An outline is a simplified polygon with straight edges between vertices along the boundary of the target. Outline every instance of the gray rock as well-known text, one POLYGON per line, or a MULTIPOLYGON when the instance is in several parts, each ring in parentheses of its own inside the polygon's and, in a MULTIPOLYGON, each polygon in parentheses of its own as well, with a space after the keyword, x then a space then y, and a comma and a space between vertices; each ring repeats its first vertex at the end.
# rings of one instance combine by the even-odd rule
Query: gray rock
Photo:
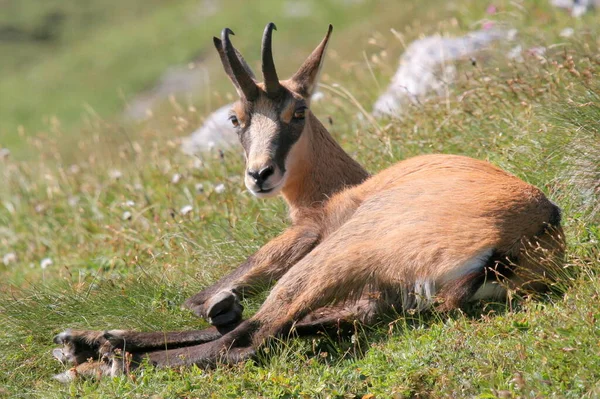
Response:
POLYGON ((600 8, 600 0, 551 0, 550 2, 553 6, 566 9, 570 11, 572 16, 579 17, 591 10, 598 8, 600 8))
POLYGON ((215 149, 227 149, 238 142, 237 134, 231 123, 228 119, 229 112, 233 104, 227 104, 218 109, 208 116, 201 127, 196 130, 188 137, 183 139, 182 146, 182 151, 189 155, 195 155, 215 149))
POLYGON ((155 107, 167 99, 172 95, 192 95, 200 90, 208 80, 207 70, 201 66, 197 67, 193 63, 188 66, 174 66, 167 69, 153 88, 136 96, 127 106, 125 112, 125 116, 131 119, 138 120, 142 120, 148 117, 152 112, 155 107))
POLYGON ((483 49, 496 40, 507 38, 514 35, 513 31, 509 32, 502 30, 491 29, 472 32, 462 37, 446 38, 439 36, 432 36, 412 42, 401 57, 398 69, 386 91, 376 101, 373 112, 374 116, 398 116, 402 114, 404 106, 410 103, 416 103, 433 93, 441 95, 446 87, 455 79, 456 71, 453 61, 470 56, 483 49))

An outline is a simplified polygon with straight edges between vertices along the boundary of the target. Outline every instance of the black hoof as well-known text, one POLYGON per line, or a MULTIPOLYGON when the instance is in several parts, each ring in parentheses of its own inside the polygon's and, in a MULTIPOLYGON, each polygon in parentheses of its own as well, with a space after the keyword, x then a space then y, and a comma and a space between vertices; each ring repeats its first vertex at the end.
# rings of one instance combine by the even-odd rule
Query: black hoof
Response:
POLYGON ((243 307, 240 303, 236 294, 228 290, 226 291, 221 291, 209 300, 206 305, 206 313, 208 321, 215 326, 221 326, 235 323, 241 320, 243 311, 243 307))

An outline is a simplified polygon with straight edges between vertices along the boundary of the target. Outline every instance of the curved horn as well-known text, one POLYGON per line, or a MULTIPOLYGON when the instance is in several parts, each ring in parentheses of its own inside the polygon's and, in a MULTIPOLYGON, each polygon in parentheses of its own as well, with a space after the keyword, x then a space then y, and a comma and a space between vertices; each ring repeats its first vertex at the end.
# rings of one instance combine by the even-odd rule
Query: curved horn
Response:
POLYGON ((273 59, 272 50, 272 34, 273 30, 277 30, 275 24, 271 22, 265 28, 262 40, 262 69, 267 96, 271 98, 277 97, 279 95, 281 87, 277 74, 273 59))
POLYGON ((230 40, 229 35, 235 35, 229 28, 224 28, 221 34, 221 39, 223 46, 224 53, 228 61, 232 72, 239 86, 239 88, 242 92, 247 100, 252 101, 256 99, 258 95, 258 88, 256 84, 240 59, 230 40))

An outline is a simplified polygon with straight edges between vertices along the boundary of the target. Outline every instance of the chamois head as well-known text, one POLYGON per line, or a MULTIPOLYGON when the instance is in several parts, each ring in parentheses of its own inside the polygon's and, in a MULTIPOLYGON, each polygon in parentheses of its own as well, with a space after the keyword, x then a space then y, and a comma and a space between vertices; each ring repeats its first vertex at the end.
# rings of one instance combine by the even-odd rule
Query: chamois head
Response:
POLYGON ((326 36, 293 76, 289 80, 280 81, 275 68, 272 52, 272 33, 276 26, 270 22, 265 28, 262 43, 262 70, 264 82, 258 83, 252 71, 241 55, 233 46, 229 36, 234 33, 228 28, 223 29, 220 39, 215 37, 214 44, 219 54, 225 71, 235 87, 240 98, 233 107, 229 118, 236 129, 245 153, 246 163, 245 186, 257 197, 268 197, 278 194, 284 187, 290 173, 299 161, 295 149, 296 145, 305 131, 311 96, 316 86, 318 75, 323 62, 323 57, 332 28, 330 24, 326 36))

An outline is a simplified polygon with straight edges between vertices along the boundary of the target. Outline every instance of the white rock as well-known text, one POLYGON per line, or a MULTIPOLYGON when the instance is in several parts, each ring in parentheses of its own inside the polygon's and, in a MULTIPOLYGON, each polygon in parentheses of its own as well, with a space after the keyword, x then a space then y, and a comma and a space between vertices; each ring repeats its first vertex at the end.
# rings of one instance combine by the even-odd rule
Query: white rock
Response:
POLYGON ((132 218, 132 213, 129 211, 125 211, 122 216, 122 219, 125 220, 131 220, 132 218))
POLYGON ((200 88, 204 87, 209 82, 207 70, 201 64, 191 68, 187 65, 182 65, 172 66, 166 69, 153 88, 138 95, 129 102, 125 110, 125 116, 130 119, 137 120, 143 120, 153 116, 155 107, 169 98, 175 98, 188 95, 199 92, 200 88))
POLYGON ((215 15, 221 9, 222 5, 221 1, 215 0, 202 0, 198 8, 198 17, 210 17, 215 15))
POLYGON ((600 0, 551 0, 550 2, 553 6, 570 10, 572 17, 580 17, 586 13, 596 8, 600 8, 600 0))
POLYGON ((232 104, 228 104, 218 109, 207 117, 202 126, 182 141, 182 151, 187 154, 192 155, 210 151, 215 148, 220 149, 226 149, 238 143, 238 139, 237 134, 232 124, 228 119, 232 104))
POLYGON ((432 93, 441 95, 449 84, 455 79, 456 71, 453 61, 470 56, 483 49, 494 41, 514 36, 515 32, 508 32, 501 30, 490 29, 472 32, 462 37, 446 38, 439 36, 433 36, 418 40, 412 43, 401 57, 399 67, 385 93, 381 95, 375 103, 373 113, 377 116, 391 115, 398 116, 402 114, 402 108, 409 103, 416 103, 432 93))
POLYGON ((200 193, 204 192, 204 185, 202 183, 199 183, 195 184, 195 187, 196 193, 200 193))
POLYGON ((303 18, 308 17, 312 14, 313 10, 312 4, 304 0, 289 0, 284 2, 283 7, 283 14, 288 17, 297 18, 303 18))

